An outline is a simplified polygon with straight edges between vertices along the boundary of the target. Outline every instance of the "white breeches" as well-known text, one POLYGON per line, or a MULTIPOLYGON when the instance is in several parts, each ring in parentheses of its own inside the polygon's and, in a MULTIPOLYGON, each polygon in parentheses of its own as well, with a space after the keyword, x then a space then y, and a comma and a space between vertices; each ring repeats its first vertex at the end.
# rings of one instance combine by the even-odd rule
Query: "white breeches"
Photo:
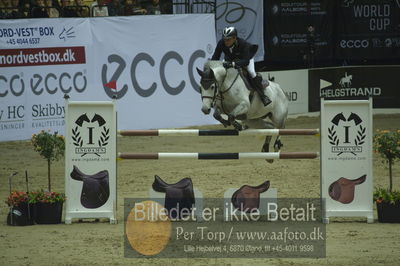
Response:
POLYGON ((251 77, 251 78, 255 78, 256 76, 256 74, 254 62, 254 58, 250 59, 248 66, 246 68, 248 72, 251 77))

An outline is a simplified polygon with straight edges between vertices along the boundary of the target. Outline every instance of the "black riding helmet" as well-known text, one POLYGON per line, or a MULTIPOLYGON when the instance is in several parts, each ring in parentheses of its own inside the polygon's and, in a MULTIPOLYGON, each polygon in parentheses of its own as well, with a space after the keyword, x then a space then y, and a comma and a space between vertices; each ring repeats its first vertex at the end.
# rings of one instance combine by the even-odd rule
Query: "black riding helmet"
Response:
POLYGON ((224 28, 223 32, 222 36, 223 34, 223 39, 228 39, 233 37, 237 37, 237 31, 235 27, 231 26, 232 27, 228 27, 224 28))

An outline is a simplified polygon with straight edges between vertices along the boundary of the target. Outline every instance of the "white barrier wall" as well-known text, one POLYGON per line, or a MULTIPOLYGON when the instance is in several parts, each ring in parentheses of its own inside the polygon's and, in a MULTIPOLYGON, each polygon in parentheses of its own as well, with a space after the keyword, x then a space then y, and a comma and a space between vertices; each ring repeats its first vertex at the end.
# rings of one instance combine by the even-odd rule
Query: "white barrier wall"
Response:
POLYGON ((261 73, 264 79, 273 78, 275 82, 279 84, 284 91, 288 97, 289 101, 289 105, 288 109, 290 114, 308 113, 308 107, 308 70, 306 69, 302 69, 300 70, 274 71, 261 73))
POLYGON ((201 111, 201 102, 198 90, 200 78, 196 71, 196 67, 202 68, 205 61, 210 58, 216 45, 214 14, 192 14, 186 15, 143 16, 92 18, 78 18, 3 20, 0 25, 0 141, 27 139, 42 129, 58 131, 63 134, 65 112, 63 98, 64 93, 68 93, 73 101, 100 101, 111 100, 115 93, 118 99, 119 125, 120 129, 140 129, 196 125, 216 123, 212 116, 205 116, 201 111))

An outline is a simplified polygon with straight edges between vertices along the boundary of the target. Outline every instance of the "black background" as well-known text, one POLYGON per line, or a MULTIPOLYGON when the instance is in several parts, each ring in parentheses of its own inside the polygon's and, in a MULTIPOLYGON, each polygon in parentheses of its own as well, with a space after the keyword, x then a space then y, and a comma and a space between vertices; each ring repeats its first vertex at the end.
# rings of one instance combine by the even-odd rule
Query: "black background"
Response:
POLYGON ((307 34, 307 26, 312 24, 315 28, 315 43, 316 51, 312 67, 345 66, 349 65, 394 64, 400 64, 400 0, 337 0, 333 1, 321 0, 266 0, 264 4, 264 31, 265 57, 263 62, 259 62, 255 65, 259 71, 278 70, 302 68, 311 68, 310 63, 304 56, 309 52, 309 46, 306 41, 294 44, 282 43, 279 37, 283 34, 307 34), (368 40, 368 48, 344 48, 340 45, 343 40, 368 40), (370 19, 376 20, 387 19, 391 22, 385 30, 370 30, 370 19), (355 7, 360 8, 380 8, 381 12, 377 14, 370 14, 366 17, 355 16, 355 7), (282 9, 287 6, 306 8, 298 12, 282 9), (390 6, 389 14, 381 14, 385 5, 390 6), (274 40, 275 35, 279 38, 278 46, 274 40), (316 10, 320 9, 320 14, 316 10))
MULTIPOLYGON (((333 88, 341 88, 339 81, 346 73, 353 76, 351 88, 379 87, 381 90, 381 96, 373 96, 373 108, 400 108, 400 66, 362 66, 358 67, 343 67, 319 69, 313 69, 309 70, 309 112, 320 111, 320 78, 333 84, 326 89, 333 88)), ((362 97, 358 98, 354 97, 333 97, 325 99, 366 99, 366 97, 362 97)))

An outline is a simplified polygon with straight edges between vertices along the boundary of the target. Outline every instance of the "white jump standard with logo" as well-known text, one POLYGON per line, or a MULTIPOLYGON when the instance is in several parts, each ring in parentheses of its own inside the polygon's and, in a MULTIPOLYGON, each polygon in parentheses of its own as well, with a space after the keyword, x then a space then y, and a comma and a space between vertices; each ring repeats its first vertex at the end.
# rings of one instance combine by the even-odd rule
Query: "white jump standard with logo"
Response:
POLYGON ((338 100, 326 101, 321 98, 321 196, 324 200, 324 222, 329 222, 329 217, 366 217, 368 222, 373 222, 373 182, 372 159, 372 100, 338 100))
POLYGON ((105 102, 70 102, 66 99, 66 129, 65 170, 66 208, 65 223, 70 224, 72 219, 93 218, 108 218, 111 223, 116 223, 116 209, 117 203, 116 180, 117 171, 116 164, 116 114, 114 102, 109 101, 105 102))

